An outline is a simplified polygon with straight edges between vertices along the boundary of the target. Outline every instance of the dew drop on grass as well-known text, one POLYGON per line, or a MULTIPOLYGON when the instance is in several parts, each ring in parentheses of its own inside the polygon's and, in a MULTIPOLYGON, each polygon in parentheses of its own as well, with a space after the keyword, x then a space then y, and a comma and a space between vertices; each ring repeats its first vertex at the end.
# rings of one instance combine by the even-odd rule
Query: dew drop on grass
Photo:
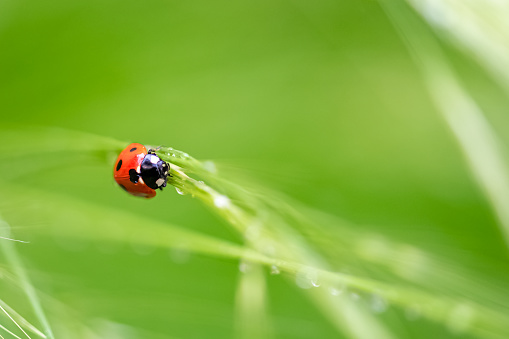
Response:
POLYGON ((225 208, 229 206, 230 205, 230 201, 229 198, 223 195, 219 195, 214 198, 214 205, 219 208, 225 208))
POLYGON ((321 285, 319 284, 318 279, 318 275, 316 271, 310 270, 301 270, 297 272, 296 277, 296 282, 297 286, 303 289, 309 289, 313 287, 317 287, 321 285))
POLYGON ((176 192, 180 195, 185 195, 185 194, 182 190, 177 187, 175 187, 176 192))
POLYGON ((271 267, 271 275, 276 275, 280 274, 280 271, 278 267, 279 266, 273 265, 271 267))

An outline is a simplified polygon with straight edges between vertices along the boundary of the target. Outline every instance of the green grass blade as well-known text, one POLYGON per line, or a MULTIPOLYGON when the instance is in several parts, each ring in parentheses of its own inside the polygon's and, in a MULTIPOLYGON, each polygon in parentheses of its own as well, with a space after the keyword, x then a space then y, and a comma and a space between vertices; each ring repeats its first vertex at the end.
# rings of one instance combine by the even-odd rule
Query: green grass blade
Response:
MULTIPOLYGON (((2 241, 2 247, 7 261, 16 275, 22 288, 26 294, 37 318, 41 324, 46 337, 51 339, 54 338, 52 330, 40 302, 36 292, 27 275, 22 261, 17 252, 14 244, 10 241, 2 241)), ((0 219, 0 231, 3 236, 10 237, 10 226, 4 221, 0 219)))

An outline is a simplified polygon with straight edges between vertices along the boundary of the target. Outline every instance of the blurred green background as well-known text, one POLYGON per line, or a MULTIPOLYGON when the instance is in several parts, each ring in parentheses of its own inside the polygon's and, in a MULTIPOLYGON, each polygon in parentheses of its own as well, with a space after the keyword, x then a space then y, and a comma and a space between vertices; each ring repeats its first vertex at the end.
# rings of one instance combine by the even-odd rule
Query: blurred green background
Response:
MULTIPOLYGON (((101 211, 135 216, 141 221, 171 224, 241 245, 243 239, 200 203, 188 196, 180 196, 170 187, 149 202, 123 194, 112 179, 115 152, 96 153, 62 152, 58 133, 86 133, 118 140, 176 147, 199 159, 211 159, 233 172, 241 173, 310 207, 349 221, 357 232, 380 235, 393 242, 413 245, 452 269, 469 271, 470 277, 456 283, 479 281, 471 287, 486 304, 507 310, 500 298, 508 284, 507 249, 495 213, 472 173, 459 144, 432 101, 421 70, 395 25, 380 3, 373 1, 158 1, 15 1, 0 3, 0 108, 1 172, 0 214, 12 227, 13 237, 31 242, 16 245, 57 338, 238 338, 235 297, 240 276, 238 260, 143 246, 134 242, 105 243, 61 235, 54 223, 64 224, 68 232, 78 232, 100 222, 101 211), (40 128, 61 128, 71 132, 41 132, 40 128), (50 200, 55 204, 53 209, 44 206, 50 200), (496 288, 499 294, 486 296, 496 288)), ((267 275, 266 313, 273 338, 362 338, 336 329, 295 283, 294 276, 267 275)), ((484 110, 504 146, 507 140, 507 95, 468 50, 458 48, 447 39, 436 40, 464 86, 484 110)), ((444 318, 436 322, 407 315, 408 311, 390 305, 376 318, 398 338, 422 338, 477 337, 479 333, 455 332, 444 318)), ((8 278, 12 268, 5 262, 0 298, 39 328, 39 324, 17 282, 8 278)), ((406 10, 407 19, 421 26, 427 37, 441 37, 415 11, 406 10)), ((356 272, 358 268, 339 261, 331 264, 340 272, 356 272)), ((0 323, 20 335, 5 316, 0 323)), ((454 294, 455 289, 445 286, 442 295, 454 294)), ((139 222, 139 238, 144 236, 144 222, 139 222)), ((422 276, 426 283, 434 284, 432 276, 422 276)), ((115 229, 122 233, 121 221, 115 229)))

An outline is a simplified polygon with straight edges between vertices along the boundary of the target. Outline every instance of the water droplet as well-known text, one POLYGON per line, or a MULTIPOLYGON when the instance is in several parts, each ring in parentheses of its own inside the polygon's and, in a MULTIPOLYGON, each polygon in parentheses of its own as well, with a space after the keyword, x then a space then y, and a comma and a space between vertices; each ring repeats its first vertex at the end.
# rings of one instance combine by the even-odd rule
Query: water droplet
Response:
POLYGON ((272 265, 271 268, 271 275, 276 275, 280 274, 280 270, 279 269, 276 265, 272 265))
POLYGON ((230 205, 230 201, 229 198, 223 195, 219 195, 214 198, 214 205, 219 208, 225 208, 229 206, 230 205))
POLYGON ((388 307, 388 304, 386 300, 381 296, 377 294, 373 294, 370 301, 370 306, 374 313, 382 313, 386 311, 388 307))
POLYGON ((303 289, 309 289, 313 287, 318 287, 319 285, 318 281, 317 272, 312 270, 302 270, 297 272, 296 277, 296 282, 297 286, 303 289))
POLYGON ((176 187, 175 188, 176 192, 180 195, 185 195, 185 194, 180 188, 176 187))
POLYGON ((185 158, 189 158, 189 154, 185 153, 183 153, 183 157, 185 158))

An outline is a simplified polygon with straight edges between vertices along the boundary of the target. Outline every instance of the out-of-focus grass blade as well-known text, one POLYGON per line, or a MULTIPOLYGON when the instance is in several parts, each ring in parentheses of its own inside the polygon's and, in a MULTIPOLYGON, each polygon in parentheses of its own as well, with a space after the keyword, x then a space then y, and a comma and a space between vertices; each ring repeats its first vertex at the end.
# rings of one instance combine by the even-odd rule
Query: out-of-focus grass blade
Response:
MULTIPOLYGON (((17 277, 22 288, 26 294, 35 313, 44 330, 45 334, 41 333, 37 328, 24 320, 25 325, 31 330, 37 334, 45 338, 53 338, 53 333, 35 290, 30 281, 28 276, 25 271, 24 266, 16 251, 15 244, 11 241, 6 240, 1 242, 2 248, 8 263, 17 277)), ((6 237, 10 237, 10 226, 0 218, 0 233, 6 237)))
POLYGON ((267 288, 263 269, 262 265, 243 262, 241 262, 240 273, 236 294, 236 325, 238 333, 238 337, 243 339, 272 338, 271 328, 266 305, 268 301, 266 291, 267 288))
POLYGON ((475 57, 479 63, 483 67, 509 92, 509 49, 509 25, 507 19, 509 15, 509 4, 504 1, 483 1, 477 0, 473 1, 451 0, 407 0, 428 22, 439 31, 440 35, 446 35, 455 43, 469 54, 475 57))
POLYGON ((506 243, 509 248, 509 184, 509 166, 502 150, 504 148, 490 124, 479 107, 470 95, 465 91, 449 66, 438 45, 429 32, 421 27, 417 21, 412 21, 406 6, 396 1, 382 1, 387 11, 407 43, 422 73, 429 91, 450 130, 456 138, 464 154, 468 164, 479 185, 486 195, 492 206, 494 212, 499 220, 506 243))

